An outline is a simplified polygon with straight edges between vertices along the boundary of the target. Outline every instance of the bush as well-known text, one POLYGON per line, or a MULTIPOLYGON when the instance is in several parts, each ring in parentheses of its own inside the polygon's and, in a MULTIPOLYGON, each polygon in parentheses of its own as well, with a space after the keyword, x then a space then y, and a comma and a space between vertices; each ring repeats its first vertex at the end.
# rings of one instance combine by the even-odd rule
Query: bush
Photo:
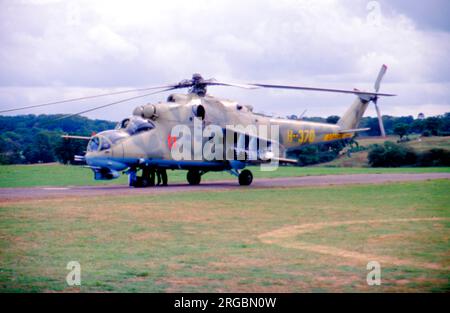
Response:
POLYGON ((444 149, 436 148, 435 148, 430 150, 426 151, 420 155, 418 163, 419 166, 450 166, 450 151, 444 149))
POLYGON ((438 136, 450 136, 450 131, 439 131, 438 134, 438 136))
POLYGON ((287 156, 290 158, 294 158, 298 160, 298 166, 304 166, 327 162, 331 161, 337 157, 339 153, 345 146, 347 142, 342 140, 329 143, 316 144, 305 146, 293 151, 288 152, 287 156))
POLYGON ((303 166, 310 165, 320 163, 319 150, 317 146, 308 146, 303 149, 297 154, 298 164, 298 165, 303 166))
POLYGON ((355 146, 357 147, 352 147, 348 149, 348 152, 353 153, 364 151, 366 151, 368 148, 364 146, 355 146))
POLYGON ((430 137, 431 136, 431 132, 429 130, 425 130, 424 132, 423 130, 422 136, 425 137, 430 137))
POLYGON ((382 145, 376 144, 372 146, 369 152, 368 157, 369 164, 373 167, 396 167, 410 165, 414 165, 417 161, 418 155, 413 149, 387 141, 382 145))
POLYGON ((389 167, 412 166, 450 166, 450 151, 443 149, 436 148, 420 153, 417 152, 411 148, 386 141, 383 145, 378 145, 378 144, 371 146, 368 157, 369 163, 372 167, 389 167))

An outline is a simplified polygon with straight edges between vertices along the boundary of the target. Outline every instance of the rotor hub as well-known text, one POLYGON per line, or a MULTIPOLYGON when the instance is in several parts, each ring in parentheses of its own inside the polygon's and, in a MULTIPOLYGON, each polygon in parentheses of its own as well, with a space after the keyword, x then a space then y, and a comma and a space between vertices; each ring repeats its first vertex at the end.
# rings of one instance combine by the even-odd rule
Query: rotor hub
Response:
POLYGON ((201 97, 203 97, 206 95, 207 91, 207 83, 206 83, 201 75, 197 73, 194 73, 191 80, 192 87, 189 90, 190 93, 193 93, 201 97))

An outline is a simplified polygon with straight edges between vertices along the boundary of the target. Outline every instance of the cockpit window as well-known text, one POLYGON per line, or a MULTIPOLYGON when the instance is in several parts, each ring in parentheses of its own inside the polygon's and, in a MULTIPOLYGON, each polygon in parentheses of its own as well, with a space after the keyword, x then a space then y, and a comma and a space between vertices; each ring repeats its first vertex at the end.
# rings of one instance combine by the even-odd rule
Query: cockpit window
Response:
POLYGON ((111 141, 107 138, 104 136, 95 136, 89 141, 88 146, 88 151, 92 152, 106 150, 111 148, 111 141))
POLYGON ((147 120, 140 118, 134 118, 129 121, 126 131, 131 135, 133 135, 141 132, 150 130, 154 128, 154 124, 147 120))
POLYGON ((129 136, 126 132, 120 131, 107 131, 101 134, 107 138, 113 144, 114 144, 120 140, 128 137, 129 136))
POLYGON ((146 121, 144 121, 137 124, 137 126, 136 133, 144 131, 147 131, 153 129, 154 127, 153 123, 146 121))
POLYGON ((88 151, 98 151, 100 145, 100 141, 99 137, 95 136, 89 142, 88 147, 88 151))
POLYGON ((101 140, 101 145, 100 150, 106 150, 111 148, 111 145, 105 137, 104 136, 101 140))
POLYGON ((123 129, 127 128, 128 124, 129 124, 130 120, 131 119, 127 118, 123 120, 116 125, 115 129, 123 129))
MULTIPOLYGON (((131 118, 127 118, 118 123, 116 127, 116 130, 125 130, 129 135, 133 135, 141 132, 150 130, 154 128, 155 127, 153 123, 148 120, 136 116, 131 118)), ((114 140, 112 140, 113 142, 114 144, 114 140)))

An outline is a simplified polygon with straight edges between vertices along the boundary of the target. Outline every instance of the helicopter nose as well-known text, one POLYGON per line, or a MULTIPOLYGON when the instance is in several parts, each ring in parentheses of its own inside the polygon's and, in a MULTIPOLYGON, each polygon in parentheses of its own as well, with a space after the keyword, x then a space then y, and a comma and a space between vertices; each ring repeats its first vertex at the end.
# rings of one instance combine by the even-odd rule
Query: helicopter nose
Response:
POLYGON ((87 151, 84 157, 85 162, 90 166, 95 166, 95 159, 92 152, 88 151, 87 151))
POLYGON ((125 163, 121 162, 123 160, 118 160, 110 157, 106 155, 96 155, 92 152, 88 152, 85 156, 85 159, 88 166, 95 169, 107 169, 117 171, 121 171, 127 168, 128 167, 125 163))
POLYGON ((120 132, 113 130, 109 130, 95 136, 91 138, 90 142, 88 144, 87 151, 85 157, 86 162, 88 166, 95 170, 121 171, 127 168, 127 166, 123 161, 123 148, 121 143, 114 143, 114 139, 122 132, 120 132))

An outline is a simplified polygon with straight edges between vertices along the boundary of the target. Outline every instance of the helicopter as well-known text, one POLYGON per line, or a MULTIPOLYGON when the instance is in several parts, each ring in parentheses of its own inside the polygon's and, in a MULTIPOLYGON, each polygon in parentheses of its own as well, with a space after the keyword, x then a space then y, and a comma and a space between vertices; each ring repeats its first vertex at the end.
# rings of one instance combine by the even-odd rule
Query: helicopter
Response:
MULTIPOLYGON (((132 115, 121 120, 114 129, 104 131, 89 137, 64 134, 63 138, 88 140, 86 155, 74 156, 76 161, 84 161, 93 172, 95 180, 108 180, 118 178, 122 173, 127 174, 130 187, 150 187, 150 172, 155 169, 187 170, 186 179, 190 185, 199 185, 203 174, 213 171, 226 171, 237 177, 240 185, 247 186, 253 182, 253 173, 245 167, 251 165, 284 164, 297 163, 297 160, 286 158, 287 153, 303 146, 351 139, 357 133, 369 128, 358 128, 360 121, 370 102, 376 105, 379 96, 396 96, 393 94, 379 93, 381 81, 388 67, 383 64, 375 81, 373 93, 356 89, 348 90, 285 85, 253 83, 242 84, 205 79, 199 74, 194 74, 191 79, 184 80, 179 83, 117 92, 115 94, 137 91, 157 91, 113 102, 78 113, 84 113, 153 94, 187 88, 189 93, 171 93, 165 101, 140 105, 133 110, 132 115), (356 99, 335 124, 321 123, 274 117, 254 112, 252 106, 242 104, 237 101, 219 98, 211 95, 206 91, 208 86, 223 86, 250 89, 268 88, 343 93, 356 95, 356 99), (258 132, 258 129, 266 129, 266 132, 258 132)), ((59 101, 51 104, 104 96, 102 95, 59 101)))

